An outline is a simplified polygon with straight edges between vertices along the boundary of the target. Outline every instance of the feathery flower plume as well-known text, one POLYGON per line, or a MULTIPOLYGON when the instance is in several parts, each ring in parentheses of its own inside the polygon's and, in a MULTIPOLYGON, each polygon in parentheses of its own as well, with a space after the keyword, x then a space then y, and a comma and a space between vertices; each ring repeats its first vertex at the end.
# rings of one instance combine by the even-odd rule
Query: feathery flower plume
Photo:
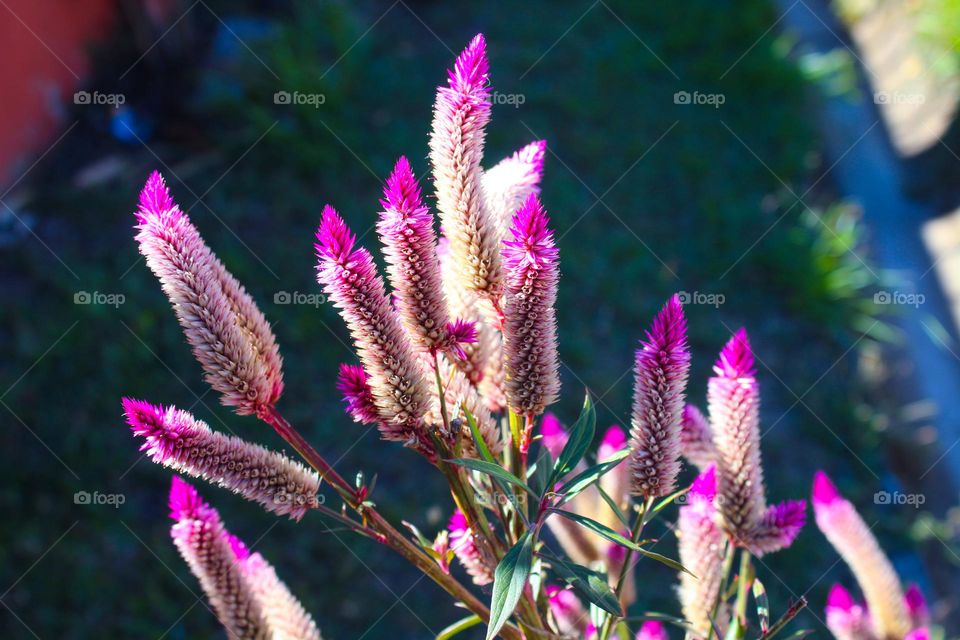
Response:
POLYGON ((860 516, 852 504, 841 496, 836 487, 824 472, 818 471, 814 479, 812 497, 817 525, 850 568, 865 596, 876 636, 882 639, 892 639, 903 638, 910 630, 910 619, 903 590, 898 576, 867 525, 860 516))
POLYGON ((192 486, 175 476, 172 482, 170 497, 171 517, 176 521, 171 530, 172 538, 181 555, 199 581, 217 616, 231 640, 266 639, 271 637, 262 608, 240 566, 236 551, 244 549, 225 530, 217 512, 202 500, 192 486))
POLYGON ((571 590, 555 585, 548 585, 545 589, 548 599, 548 604, 556 626, 556 630, 565 638, 577 638, 584 637, 591 617, 578 598, 571 590))
POLYGON ((452 325, 458 334, 447 333, 450 322, 448 307, 443 291, 439 259, 436 250, 437 241, 430 212, 423 204, 419 185, 407 159, 401 156, 387 180, 381 205, 384 209, 377 224, 377 229, 382 242, 390 282, 394 290, 396 305, 402 323, 416 345, 433 354, 455 348, 458 340, 469 336, 469 331, 460 324, 452 325))
POLYGON ((635 640, 669 640, 669 637, 662 622, 654 620, 647 620, 642 625, 635 637, 635 640))
POLYGON ((282 362, 274 336, 267 321, 250 296, 207 246, 188 217, 174 202, 161 175, 153 171, 140 195, 139 209, 136 213, 139 249, 171 303, 196 358, 205 372, 205 379, 221 396, 221 401, 241 415, 257 414, 274 404, 283 391, 282 362))
POLYGON ((211 430, 207 424, 194 418, 190 413, 171 407, 165 408, 125 397, 122 402, 127 420, 134 434, 146 439, 140 450, 146 451, 153 461, 167 467, 215 483, 263 506, 269 511, 299 520, 315 504, 320 481, 317 474, 283 455, 232 436, 228 436, 211 430))
POLYGON ((367 383, 377 409, 381 434, 387 440, 403 442, 432 458, 433 448, 423 418, 430 405, 429 388, 418 360, 385 291, 383 280, 378 274, 371 254, 362 247, 354 248, 356 239, 337 212, 329 205, 324 208, 321 222, 317 232, 318 280, 347 323, 367 377, 367 383))
POLYGON ((274 640, 321 640, 321 635, 315 621, 276 573, 275 569, 258 553, 254 553, 241 559, 241 569, 249 584, 251 592, 260 603, 263 615, 270 632, 269 639, 274 640))
POLYGON ((708 401, 711 424, 717 455, 717 471, 719 492, 723 499, 720 505, 724 526, 737 544, 747 546, 753 528, 761 522, 767 511, 760 451, 759 412, 759 387, 755 377, 754 360, 746 331, 741 328, 725 345, 714 368, 715 376, 710 378, 708 384, 708 401))
POLYGON ((769 507, 761 520, 750 532, 749 549, 757 557, 789 547, 800 533, 806 521, 806 500, 789 500, 769 507))
POLYGON ((559 274, 558 265, 558 250, 555 246, 553 234, 549 229, 547 214, 536 195, 532 193, 519 211, 514 215, 509 240, 504 241, 503 255, 506 272, 503 334, 504 342, 505 389, 509 407, 520 416, 531 418, 541 414, 546 406, 556 401, 560 388, 554 303, 556 299, 559 274))
POLYGON ((635 365, 635 378, 629 467, 632 475, 631 494, 649 498, 667 495, 674 491, 680 467, 680 433, 685 390, 689 372, 690 358, 686 335, 686 320, 679 297, 674 294, 657 316, 636 354, 635 365))
POLYGON ((336 386, 343 396, 347 412, 356 422, 363 424, 375 424, 379 421, 378 410, 368 381, 369 377, 361 365, 344 364, 340 364, 336 386))
POLYGON ((482 35, 477 35, 457 59, 453 69, 448 72, 448 86, 438 87, 429 146, 437 203, 445 235, 449 238, 451 253, 463 286, 483 294, 493 300, 498 299, 501 275, 497 227, 486 207, 483 189, 481 162, 484 149, 485 127, 490 119, 491 107, 488 82, 489 70, 485 41, 482 35))
POLYGON ((713 436, 708 420, 696 406, 689 404, 684 407, 681 428, 681 451, 683 456, 692 464, 702 470, 716 461, 716 452, 713 442, 713 436))
POLYGON ((863 605, 856 602, 850 594, 839 584, 834 584, 829 593, 825 609, 826 624, 833 636, 838 640, 876 640, 872 630, 872 625, 869 613, 863 605))
POLYGON ((482 586, 492 582, 494 569, 477 546, 475 539, 464 514, 459 509, 454 512, 448 525, 450 545, 456 556, 476 585, 482 586))
MULTIPOLYGON (((711 465, 696 478, 686 496, 686 504, 679 509, 677 531, 680 563, 695 574, 696 578, 686 573, 681 573, 679 594, 684 618, 690 623, 698 638, 708 638, 712 630, 711 616, 722 582, 722 569, 725 537, 716 524, 716 508, 714 502, 717 496, 717 484, 716 467, 711 465)), ((726 610, 722 608, 717 617, 717 623, 721 625, 727 619, 726 610)))
POLYGON ((484 172, 482 181, 487 208, 498 230, 498 237, 503 238, 509 226, 513 215, 532 193, 540 194, 539 184, 542 179, 544 161, 547 144, 545 140, 539 140, 529 144, 502 160, 498 164, 484 172))

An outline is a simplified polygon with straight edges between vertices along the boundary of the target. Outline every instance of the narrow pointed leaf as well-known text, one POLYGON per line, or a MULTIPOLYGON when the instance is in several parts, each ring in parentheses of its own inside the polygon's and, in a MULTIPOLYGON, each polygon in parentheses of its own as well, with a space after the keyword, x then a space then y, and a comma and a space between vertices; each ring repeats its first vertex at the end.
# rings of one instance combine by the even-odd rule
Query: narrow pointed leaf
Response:
POLYGON ((618 599, 609 586, 606 575, 577 564, 562 559, 554 556, 544 556, 551 564, 558 577, 573 587, 573 589, 589 602, 614 615, 621 616, 623 612, 618 599))
POLYGON ((490 618, 486 640, 491 640, 496 637, 500 630, 513 613, 521 597, 532 566, 533 554, 533 539, 529 531, 524 533, 515 545, 506 553, 495 571, 490 610, 490 618))
POLYGON ((616 516, 620 523, 624 525, 624 528, 629 529, 631 525, 627 516, 620 507, 606 491, 598 484, 596 488, 601 498, 610 508, 616 516))
POLYGON ((443 629, 437 636, 435 640, 447 640, 476 625, 482 622, 482 620, 479 616, 473 615, 456 622, 443 629))
POLYGON ((585 489, 596 482, 605 474, 620 464, 630 453, 629 449, 623 449, 612 456, 605 461, 594 465, 585 470, 566 482, 564 484, 560 491, 564 496, 558 504, 561 505, 566 503, 585 489))
POLYGON ((463 407, 463 411, 466 417, 475 444, 483 459, 484 460, 491 463, 497 463, 494 458, 480 432, 475 418, 469 410, 463 407))
POLYGON ((497 464, 485 461, 473 459, 458 458, 446 460, 446 462, 460 466, 489 475, 493 477, 515 485, 523 489, 533 496, 539 498, 536 494, 527 484, 505 469, 497 464))
POLYGON ((596 416, 595 409, 588 393, 585 398, 583 409, 578 419, 571 429, 568 441, 559 455, 555 465, 552 480, 556 481, 571 471, 583 457, 594 439, 596 423, 596 416))

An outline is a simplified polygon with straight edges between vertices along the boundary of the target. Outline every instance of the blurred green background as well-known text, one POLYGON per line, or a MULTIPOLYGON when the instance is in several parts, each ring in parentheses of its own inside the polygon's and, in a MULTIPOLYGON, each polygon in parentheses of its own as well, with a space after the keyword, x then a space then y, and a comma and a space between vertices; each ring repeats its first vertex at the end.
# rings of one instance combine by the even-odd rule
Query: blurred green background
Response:
MULTIPOLYGON (((748 327, 761 363, 765 463, 771 499, 806 497, 813 470, 825 467, 877 526, 875 531, 908 579, 924 580, 907 526, 916 513, 872 505, 872 494, 893 481, 881 446, 883 421, 867 407, 868 393, 856 375, 859 359, 889 333, 872 302, 877 283, 856 208, 838 201, 827 179, 812 114, 819 87, 775 28, 777 13, 768 0, 637 3, 605 0, 592 3, 293 2, 267 8, 265 3, 200 2, 144 58, 124 29, 98 49, 92 87, 127 95, 124 111, 75 109, 76 130, 31 173, 25 211, 42 242, 28 235, 4 245, 1 384, 4 420, 0 453, 0 588, 4 588, 0 636, 53 638, 206 638, 220 633, 195 581, 169 541, 165 501, 170 473, 143 459, 122 420, 119 401, 123 394, 190 409, 210 424, 275 447, 280 441, 255 420, 233 416, 205 386, 160 288, 138 255, 132 229, 137 192, 151 169, 158 168, 211 247, 255 297, 275 328, 285 361, 284 413, 345 473, 380 474, 375 499, 388 516, 433 532, 449 517, 440 479, 423 461, 348 420, 333 385, 338 362, 351 361, 346 330, 330 305, 275 305, 277 292, 316 293, 312 240, 322 205, 332 202, 361 233, 374 225, 381 181, 402 153, 424 177, 433 92, 458 51, 479 31, 488 37, 494 92, 515 98, 495 105, 487 145, 488 165, 535 138, 549 141, 543 197, 558 234, 562 267, 559 318, 564 395, 555 410, 565 421, 574 418, 586 386, 597 396, 602 423, 625 423, 629 415, 632 351, 656 309, 672 292, 688 292, 694 357, 691 398, 701 404, 714 356, 734 328, 748 327), (320 106, 274 104, 277 91, 323 94, 320 106), (123 495, 121 506, 74 504, 77 491, 123 495), (123 295, 117 306, 74 304, 78 291, 123 295), (676 92, 723 95, 723 105, 677 104, 676 92)), ((203 486, 201 491, 221 512, 231 529, 269 558, 316 618, 326 638, 427 638, 460 616, 443 593, 381 547, 351 537, 311 515, 298 524, 278 520, 225 491, 203 486)), ((826 590, 846 572, 814 526, 808 526, 793 549, 764 559, 760 572, 776 612, 804 593, 812 606, 796 625, 826 636, 821 620, 826 590)), ((658 565, 638 571, 642 609, 676 613, 671 574, 658 565)), ((665 530, 663 548, 673 554, 674 542, 665 530)))

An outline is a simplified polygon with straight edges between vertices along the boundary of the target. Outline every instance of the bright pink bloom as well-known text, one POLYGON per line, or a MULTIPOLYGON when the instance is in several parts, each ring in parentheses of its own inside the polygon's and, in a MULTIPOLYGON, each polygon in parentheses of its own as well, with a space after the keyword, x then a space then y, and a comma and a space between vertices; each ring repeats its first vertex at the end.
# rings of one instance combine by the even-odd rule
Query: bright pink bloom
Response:
POLYGON ((930 613, 925 599, 922 592, 916 584, 910 584, 905 593, 905 602, 912 624, 914 628, 926 626, 930 623, 930 613))
POLYGON ((381 434, 386 440, 404 442, 431 457, 433 449, 423 418, 429 407, 429 387, 422 368, 391 304, 370 253, 362 247, 354 248, 355 237, 335 210, 326 205, 317 234, 318 280, 347 323, 363 367, 378 412, 381 434))
POLYGON ((355 421, 364 424, 375 424, 379 421, 378 412, 371 389, 368 382, 369 378, 361 365, 340 364, 336 386, 343 396, 348 414, 352 416, 355 421))
MULTIPOLYGON (((629 501, 630 477, 630 470, 629 465, 625 459, 601 477, 599 483, 604 492, 622 509, 626 509, 629 501)), ((619 425, 611 425, 604 434, 597 451, 597 462, 604 462, 608 460, 627 446, 628 439, 625 431, 619 425)), ((603 523, 613 528, 619 526, 617 515, 604 502, 600 511, 605 517, 599 518, 603 523)), ((602 503, 602 498, 597 497, 602 503)))
POLYGON ((276 573, 275 569, 257 552, 244 557, 238 556, 240 566, 254 596, 260 603, 270 633, 267 637, 277 640, 321 640, 319 629, 311 616, 276 573))
POLYGON ((541 445, 545 447, 550 453, 552 459, 556 460, 569 439, 569 433, 565 430, 557 416, 551 412, 546 412, 543 416, 540 423, 541 445))
POLYGON ((829 593, 825 610, 826 624, 833 636, 838 640, 876 640, 872 630, 872 625, 869 614, 865 606, 854 601, 851 595, 839 584, 834 584, 829 593))
POLYGON ((631 494, 647 497, 665 496, 674 491, 680 467, 680 433, 685 390, 689 372, 690 358, 686 334, 686 321, 679 297, 674 295, 656 317, 635 357, 635 377, 631 437, 631 494))
POLYGON ((570 590, 554 585, 548 585, 545 590, 548 597, 549 607, 558 631, 565 637, 582 637, 590 620, 589 614, 575 594, 570 590))
POLYGON ((503 255, 506 272, 503 336, 506 380, 505 387, 509 407, 522 417, 534 417, 541 414, 546 406, 556 401, 560 389, 556 318, 554 309, 559 275, 558 264, 558 250, 555 246, 553 234, 549 229, 547 215, 536 195, 532 195, 514 216, 509 239, 504 241, 503 255))
POLYGON ((770 506, 761 520, 752 530, 750 538, 750 551, 759 557, 763 555, 789 547, 800 533, 806 521, 806 500, 789 500, 778 504, 770 506))
POLYGON ((445 235, 449 238, 452 258, 463 287, 482 293, 494 300, 498 299, 501 275, 497 228, 487 209, 483 191, 481 163, 484 149, 485 127, 489 121, 491 108, 488 82, 489 68, 484 37, 478 34, 457 59, 453 70, 448 72, 448 86, 438 88, 430 140, 430 155, 438 208, 445 235))
POLYGON ((716 461, 716 451, 713 441, 713 434, 708 420, 696 406, 688 404, 684 407, 681 428, 681 450, 684 457, 692 464, 702 470, 716 461))
POLYGON ((153 171, 141 193, 139 208, 136 212, 139 248, 170 301, 196 358, 205 372, 205 379, 221 396, 221 401, 241 415, 256 414, 272 406, 283 391, 282 363, 274 336, 267 321, 247 292, 209 249, 188 217, 174 202, 161 175, 153 171))
POLYGON ((491 583, 493 579, 493 568, 487 558, 477 546, 475 536, 471 530, 464 514, 459 509, 454 512, 449 524, 450 547, 473 580, 474 584, 481 586, 491 583))
POLYGON ((910 630, 911 626, 906 601, 900 581, 894 569, 867 525, 860 516, 852 504, 841 496, 836 487, 824 472, 818 471, 814 479, 812 497, 817 525, 851 569, 867 601, 874 630, 878 638, 903 638, 910 630))
POLYGON ((488 210, 498 229, 500 239, 504 237, 514 214, 531 194, 539 194, 540 190, 539 185, 542 179, 544 161, 547 144, 544 139, 529 144, 502 160, 498 164, 483 173, 483 188, 488 210))
POLYGON ((665 628, 662 622, 654 620, 647 620, 642 625, 635 637, 635 640, 670 640, 665 628))
MULTIPOLYGON (((135 435, 143 437, 145 441, 141 448, 156 462, 165 466, 217 484, 261 505, 269 511, 299 520, 308 510, 316 505, 320 479, 315 472, 281 454, 249 442, 211 430, 207 424, 194 418, 190 413, 171 407, 156 406, 142 401, 124 398, 122 402, 127 420, 135 435)), ((177 498, 183 497, 179 491, 177 498)))

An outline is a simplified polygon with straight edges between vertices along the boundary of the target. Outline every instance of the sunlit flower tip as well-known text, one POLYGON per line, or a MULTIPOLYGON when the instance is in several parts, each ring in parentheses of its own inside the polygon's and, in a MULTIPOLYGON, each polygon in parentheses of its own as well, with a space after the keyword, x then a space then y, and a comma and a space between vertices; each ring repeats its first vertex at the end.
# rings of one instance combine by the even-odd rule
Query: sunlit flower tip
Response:
POLYGON ((483 34, 477 34, 458 57, 454 64, 454 68, 448 71, 448 81, 451 89, 461 94, 474 94, 480 92, 489 92, 489 64, 486 51, 486 42, 483 34))
POLYGON ((545 407, 556 401, 560 389, 556 315, 554 307, 557 295, 557 283, 559 278, 558 253, 545 211, 536 195, 531 195, 514 217, 510 235, 513 239, 503 241, 503 255, 506 268, 503 333, 504 349, 505 389, 509 407, 520 416, 534 417, 543 413, 545 407))
POLYGON ((331 205, 325 205, 322 212, 320 224, 316 236, 317 241, 315 248, 319 256, 337 263, 345 262, 352 253, 356 238, 337 211, 331 205))
POLYGON ((544 160, 546 149, 546 141, 540 140, 527 145, 483 173, 483 188, 488 208, 500 231, 501 237, 506 231, 513 214, 525 201, 531 193, 539 193, 539 184, 542 178, 544 160))
POLYGON ((139 207, 135 214, 139 249, 169 300, 194 354, 204 371, 207 383, 221 395, 221 401, 241 415, 257 414, 273 406, 283 391, 282 361, 271 327, 251 297, 204 242, 197 229, 175 203, 160 174, 154 171, 140 194, 139 207))
POLYGON ((829 592, 825 608, 826 625, 837 640, 870 640, 874 638, 869 614, 864 605, 857 603, 845 588, 839 584, 834 584, 829 592))
POLYGON ((686 320, 679 297, 674 295, 657 315, 640 348, 636 353, 634 371, 635 375, 631 433, 631 454, 629 463, 631 472, 631 494, 648 497, 666 496, 675 489, 677 476, 680 470, 681 428, 685 393, 690 363, 690 353, 687 345, 686 320))
POLYGON ((214 511, 201 499, 196 489, 191 485, 178 476, 173 476, 171 480, 171 488, 168 501, 171 519, 177 521, 185 519, 204 519, 216 515, 214 511))
POLYGON ((899 579, 892 565, 880 547, 870 528, 851 503, 840 495, 836 487, 826 474, 821 471, 816 474, 813 485, 813 504, 817 526, 851 569, 865 597, 876 638, 902 638, 908 634, 912 626, 905 596, 899 579))
POLYGON ((265 621, 270 632, 267 637, 278 639, 321 640, 320 632, 312 617, 292 593, 283 581, 279 579, 274 568, 258 553, 248 554, 244 557, 238 556, 239 564, 243 575, 256 599, 260 603, 265 621))
POLYGON ((464 515, 460 510, 456 510, 451 518, 448 526, 450 543, 450 547, 454 552, 456 556, 476 585, 481 586, 491 583, 493 579, 493 570, 486 561, 480 550, 477 546, 475 538, 464 515))
POLYGON ((920 627, 929 624, 930 620, 930 614, 926 600, 917 584, 911 583, 908 587, 905 593, 905 601, 908 613, 910 617, 914 627, 920 627))
MULTIPOLYGON (((145 439, 141 448, 153 461, 175 470, 213 482, 263 506, 267 511, 300 519, 315 504, 320 480, 316 473, 281 454, 231 436, 212 431, 205 423, 194 418, 190 413, 170 407, 155 406, 142 401, 124 398, 123 403, 126 418, 134 434, 145 439)), ((174 482, 171 493, 171 513, 181 514, 200 509, 198 497, 180 483, 174 482)))
POLYGON ((586 627, 590 620, 589 615, 579 599, 570 589, 566 589, 556 585, 548 585, 545 590, 548 597, 548 603, 558 630, 564 637, 575 637, 585 633, 586 627))
POLYGON ((716 466, 712 464, 705 469, 695 478, 687 495, 686 499, 686 503, 690 505, 706 505, 712 508, 717 495, 717 487, 716 466))
POLYGON ((463 346, 466 344, 475 344, 478 340, 478 333, 476 323, 458 318, 457 320, 446 325, 446 331, 448 339, 448 343, 447 350, 461 360, 467 360, 468 356, 463 346))
POLYGON ((649 620, 644 622, 635 637, 635 640, 670 640, 665 628, 662 622, 654 620, 649 620))
POLYGON ((611 425, 604 434, 598 447, 597 454, 598 461, 605 461, 621 450, 627 443, 627 433, 618 425, 611 425))
POLYGON ((746 330, 741 327, 731 338, 723 348, 717 362, 714 367, 714 371, 717 376, 733 379, 748 378, 755 378, 755 362, 746 330))
POLYGON ((716 452, 713 440, 713 435, 708 420, 696 406, 687 404, 684 408, 681 426, 681 448, 682 454, 689 462, 702 470, 716 461, 716 452))
POLYGON ((550 453, 551 457, 555 460, 559 455, 569 439, 569 433, 565 430, 557 416, 551 412, 546 412, 541 419, 540 427, 541 443, 550 453))
POLYGON ((789 547, 800 533, 806 521, 806 500, 789 500, 769 507, 764 517, 752 533, 749 539, 749 548, 757 557, 789 547))
POLYGON ((336 386, 341 393, 346 404, 346 410, 356 422, 363 424, 376 424, 379 418, 373 395, 368 382, 369 378, 361 365, 340 364, 336 386))

